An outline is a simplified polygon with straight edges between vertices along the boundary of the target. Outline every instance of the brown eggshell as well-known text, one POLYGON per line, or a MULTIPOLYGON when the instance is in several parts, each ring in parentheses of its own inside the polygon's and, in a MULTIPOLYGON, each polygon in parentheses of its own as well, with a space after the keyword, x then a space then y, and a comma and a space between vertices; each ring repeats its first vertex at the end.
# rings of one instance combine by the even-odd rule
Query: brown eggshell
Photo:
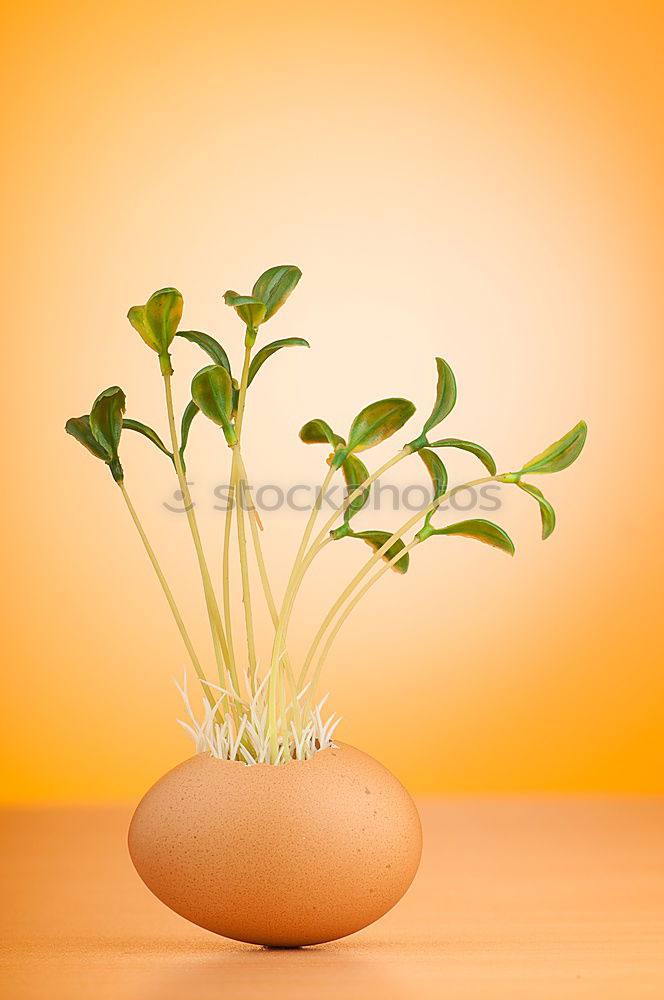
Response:
POLYGON ((190 758, 162 777, 145 795, 134 814, 129 831, 129 849, 135 867, 148 888, 171 909, 204 928, 235 940, 273 946, 298 946, 334 940, 359 930, 385 914, 404 894, 416 873, 421 853, 421 826, 413 800, 396 778, 376 760, 349 745, 341 744, 317 752, 308 761, 290 761, 281 766, 251 765, 216 759, 205 753, 190 758))

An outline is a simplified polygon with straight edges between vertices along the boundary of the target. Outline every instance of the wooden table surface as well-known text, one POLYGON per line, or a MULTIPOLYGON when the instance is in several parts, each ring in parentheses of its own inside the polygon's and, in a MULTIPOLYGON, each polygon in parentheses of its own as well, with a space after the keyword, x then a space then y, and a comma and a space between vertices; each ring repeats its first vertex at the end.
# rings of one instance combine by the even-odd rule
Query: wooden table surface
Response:
POLYGON ((128 809, 56 809, 6 810, 1 816, 2 880, 0 994, 4 1000, 177 1000, 239 997, 243 1000, 333 1000, 418 998, 540 1000, 639 1000, 664 998, 664 801, 655 799, 459 799, 421 802, 426 847, 419 876, 404 900, 375 926, 340 942, 297 951, 273 951, 229 942, 188 924, 154 899, 134 874, 125 846, 128 809))

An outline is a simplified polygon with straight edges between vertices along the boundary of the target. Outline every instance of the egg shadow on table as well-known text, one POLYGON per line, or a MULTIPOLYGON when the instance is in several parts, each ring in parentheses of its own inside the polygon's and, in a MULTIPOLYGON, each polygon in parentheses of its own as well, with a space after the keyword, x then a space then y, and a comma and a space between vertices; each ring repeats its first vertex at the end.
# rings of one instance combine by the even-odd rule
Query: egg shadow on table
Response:
POLYGON ((401 989, 383 960, 382 948, 371 941, 346 943, 337 942, 298 948, 270 948, 248 945, 219 945, 213 942, 210 948, 194 946, 187 956, 188 949, 180 949, 177 955, 167 956, 161 948, 158 965, 144 970, 140 1000, 178 1000, 185 996, 194 996, 199 1000, 219 997, 230 992, 242 991, 243 1000, 257 1000, 272 996, 287 996, 292 1000, 308 1000, 313 995, 321 1000, 339 996, 340 981, 345 985, 352 980, 353 988, 361 992, 380 991, 381 1000, 400 1000, 409 996, 407 984, 401 989))

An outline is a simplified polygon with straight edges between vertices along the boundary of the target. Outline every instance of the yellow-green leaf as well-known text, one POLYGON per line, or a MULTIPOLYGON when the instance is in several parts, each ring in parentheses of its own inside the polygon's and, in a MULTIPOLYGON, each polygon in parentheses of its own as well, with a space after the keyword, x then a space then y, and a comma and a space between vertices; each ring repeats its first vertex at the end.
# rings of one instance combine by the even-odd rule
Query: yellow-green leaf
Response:
POLYGON ((520 482, 516 485, 533 497, 539 503, 542 525, 542 538, 545 540, 551 535, 555 527, 556 521, 556 517, 554 509, 538 488, 531 484, 520 482))
POLYGON ((131 324, 148 346, 154 351, 159 352, 160 348, 159 344, 151 329, 146 321, 145 314, 145 305, 138 305, 130 308, 128 312, 127 316, 131 324))
POLYGON ((497 471, 495 461, 488 451, 480 445, 473 442, 454 438, 447 438, 429 444, 431 448, 442 448, 449 447, 454 448, 468 452, 477 457, 491 475, 495 475, 497 471))
POLYGON ((451 368, 442 358, 436 357, 436 364, 438 376, 436 399, 431 414, 424 425, 423 432, 425 434, 449 415, 455 404, 457 395, 456 382, 451 368))
MULTIPOLYGON (((433 452, 425 448, 421 448, 417 453, 423 461, 432 480, 433 486, 433 500, 443 496, 447 488, 448 480, 447 470, 439 457, 433 452)), ((427 529, 436 510, 432 510, 427 513, 425 520, 425 527, 427 529)))
POLYGON ((431 477, 434 489, 433 499, 436 499, 444 494, 447 488, 448 478, 446 469, 440 458, 433 452, 428 449, 421 449, 418 453, 425 465, 431 477))
POLYGON ((205 333, 197 331, 178 331, 177 336, 197 345, 208 354, 214 363, 223 367, 231 374, 231 366, 226 352, 222 346, 217 340, 205 333))
POLYGON ((103 447, 96 439, 92 433, 89 415, 80 416, 68 419, 65 426, 66 433, 72 436, 90 452, 95 457, 105 462, 110 461, 110 456, 103 447))
MULTIPOLYGON (((349 534, 349 537, 363 539, 376 553, 380 550, 390 538, 392 533, 387 531, 376 530, 374 531, 366 531, 349 534)), ((390 562, 399 552, 406 548, 402 539, 397 539, 381 556, 386 562, 390 562)), ((404 574, 408 571, 410 554, 405 552, 405 555, 394 563, 391 568, 400 574, 404 574)))
POLYGON ((195 417, 200 411, 198 405, 192 400, 190 400, 183 414, 181 423, 180 446, 179 450, 180 456, 183 466, 185 466, 185 455, 186 447, 188 442, 191 425, 195 417))
POLYGON ((509 536, 504 530, 494 523, 483 519, 471 519, 453 524, 440 529, 434 529, 432 533, 436 535, 459 535, 480 541, 513 555, 515 550, 514 544, 509 536))
POLYGON ((311 444, 328 444, 334 449, 340 446, 345 446, 345 440, 334 432, 327 422, 320 418, 316 418, 307 422, 301 429, 299 433, 300 438, 304 443, 311 444))
POLYGON ((308 342, 302 338, 297 338, 287 338, 275 341, 267 345, 258 351, 251 362, 248 375, 248 385, 250 385, 258 372, 267 359, 282 348, 290 346, 303 346, 308 348, 310 346, 308 342))
POLYGON ((217 365, 211 365, 201 370, 195 375, 191 386, 192 398, 203 414, 222 428, 229 444, 234 444, 236 439, 231 420, 233 405, 233 387, 231 377, 224 367, 217 365))
POLYGON ((587 424, 582 420, 575 427, 559 440, 555 442, 524 465, 519 474, 548 474, 562 471, 571 465, 579 456, 584 446, 587 434, 587 424))
POLYGON ((301 269, 291 265, 282 265, 268 269, 258 278, 252 290, 252 295, 264 303, 266 308, 263 322, 267 321, 284 303, 296 286, 302 275, 301 269))
MULTIPOLYGON (((387 398, 371 404, 364 408, 354 420, 350 430, 347 451, 352 452, 362 451, 375 446, 388 438, 403 426, 416 410, 414 404, 405 398, 387 398)), ((337 464, 343 464, 339 460, 337 464)))
POLYGON ((246 326, 252 330, 256 330, 265 319, 266 315, 266 305, 259 299, 252 296, 242 296, 233 291, 229 290, 224 295, 224 300, 226 304, 234 308, 240 318, 242 319, 246 326))
MULTIPOLYGON (((342 469, 347 488, 347 496, 349 496, 369 478, 369 473, 366 467, 356 455, 349 454, 343 464, 342 469)), ((349 522, 352 517, 362 509, 370 498, 370 487, 356 496, 344 513, 344 521, 349 522)))
POLYGON ((135 419, 124 417, 122 423, 123 429, 133 430, 145 437, 150 441, 161 451, 173 461, 173 454, 166 446, 156 431, 147 425, 135 419))
POLYGON ((176 288, 163 288, 152 294, 145 306, 134 306, 129 310, 128 315, 130 322, 148 346, 155 351, 162 357, 166 357, 171 343, 176 334, 183 310, 183 299, 181 294, 176 288))
POLYGON ((118 449, 123 423, 123 416, 126 406, 126 399, 125 394, 119 386, 112 386, 100 393, 92 406, 90 414, 90 427, 93 435, 104 450, 110 455, 111 459, 117 458, 118 449))

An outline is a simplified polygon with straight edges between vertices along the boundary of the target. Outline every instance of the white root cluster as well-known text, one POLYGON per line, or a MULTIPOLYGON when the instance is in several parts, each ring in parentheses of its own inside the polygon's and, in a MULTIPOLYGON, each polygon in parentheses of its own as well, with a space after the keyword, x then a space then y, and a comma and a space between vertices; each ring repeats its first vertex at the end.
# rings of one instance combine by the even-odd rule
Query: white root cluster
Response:
MULTIPOLYGON (((267 675, 250 701, 207 681, 206 686, 220 692, 220 697, 213 706, 206 697, 202 698, 202 719, 198 719, 191 705, 185 671, 182 685, 174 681, 183 699, 189 722, 177 720, 194 743, 197 753, 208 752, 215 758, 249 764, 270 763, 270 740, 268 725, 267 675), (236 718, 229 712, 222 713, 222 703, 232 698, 237 707, 236 718)), ((292 724, 287 746, 281 737, 276 765, 289 759, 307 760, 317 751, 333 745, 333 734, 341 719, 333 713, 324 722, 322 713, 329 694, 326 694, 315 707, 305 708, 301 736, 292 724)), ((308 689, 308 685, 297 695, 300 702, 308 689)), ((290 715, 291 704, 285 707, 286 718, 290 715)))

